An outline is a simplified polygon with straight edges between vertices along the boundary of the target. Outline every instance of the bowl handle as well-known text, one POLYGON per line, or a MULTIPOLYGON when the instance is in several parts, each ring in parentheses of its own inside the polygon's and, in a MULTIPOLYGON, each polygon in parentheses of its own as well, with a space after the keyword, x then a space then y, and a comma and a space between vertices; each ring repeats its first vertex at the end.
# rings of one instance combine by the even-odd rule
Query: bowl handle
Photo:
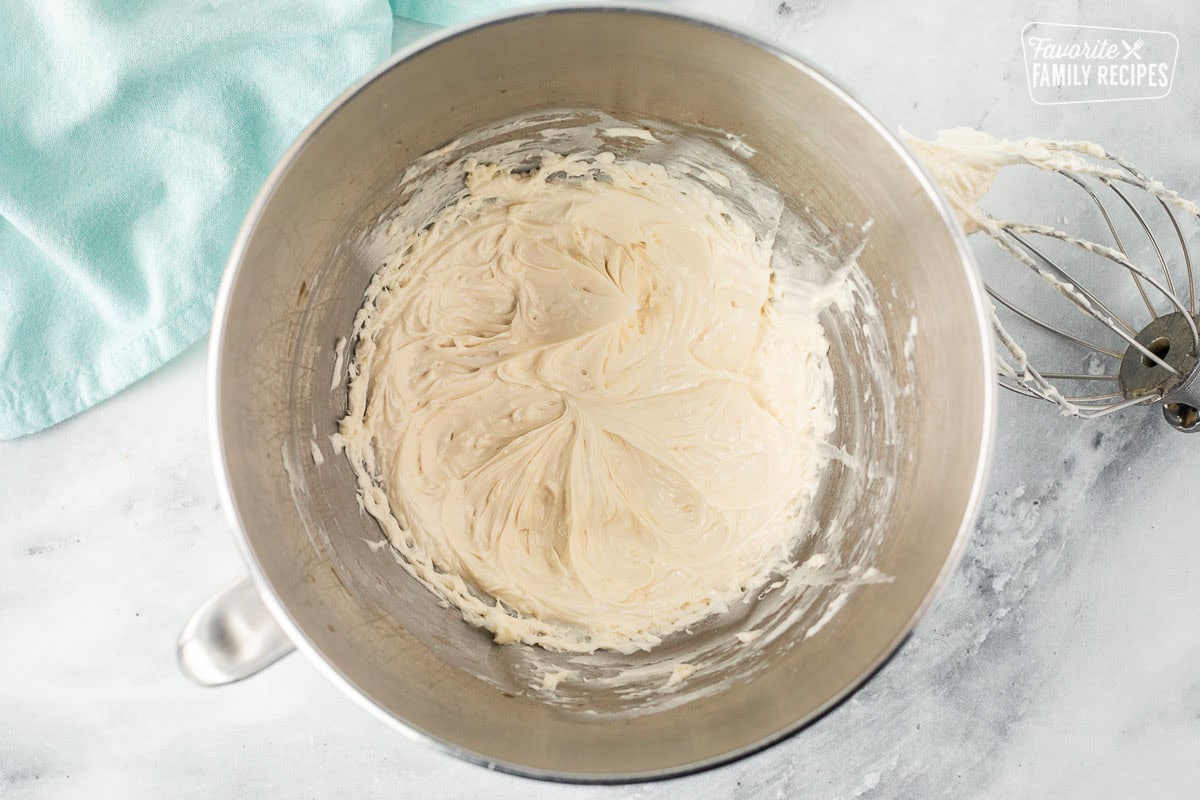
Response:
POLYGON ((258 590, 251 578, 247 577, 205 602, 190 618, 180 634, 177 645, 177 658, 181 669, 188 678, 202 686, 218 686, 240 680, 258 672, 293 650, 295 646, 280 627, 262 600, 258 590))

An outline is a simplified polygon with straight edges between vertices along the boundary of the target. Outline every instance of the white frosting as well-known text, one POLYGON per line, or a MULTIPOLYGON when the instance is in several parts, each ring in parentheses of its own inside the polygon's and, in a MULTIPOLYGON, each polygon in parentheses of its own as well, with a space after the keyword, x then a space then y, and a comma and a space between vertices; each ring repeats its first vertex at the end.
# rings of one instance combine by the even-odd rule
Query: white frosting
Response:
POLYGON ((995 221, 980 209, 979 204, 1004 166, 1027 165, 1044 170, 1093 176, 1105 180, 1133 185, 1189 214, 1200 215, 1200 206, 1168 189, 1161 182, 1148 179, 1131 165, 1107 152, 1097 143, 1080 140, 1052 140, 1028 137, 1017 140, 1001 139, 971 128, 960 127, 936 132, 934 140, 923 140, 902 130, 901 137, 927 168, 953 207, 967 234, 994 228, 995 221))
POLYGON ((539 688, 544 691, 553 692, 557 690, 559 685, 562 681, 576 678, 578 674, 573 670, 555 670, 544 673, 541 684, 539 688))
POLYGON ((340 384, 342 379, 342 372, 347 341, 343 336, 336 340, 334 347, 335 358, 331 380, 330 391, 335 391, 340 384))
POLYGON ((684 681, 696 671, 696 667, 690 664, 681 662, 674 665, 671 674, 663 688, 666 689, 673 687, 684 681))
POLYGON ((635 138, 650 142, 657 142, 651 131, 643 128, 623 127, 611 127, 603 130, 602 134, 607 137, 614 138, 635 138))
POLYGON ((357 344, 349 371, 349 409, 337 436, 356 472, 364 508, 377 517, 408 571, 502 643, 519 641, 572 652, 647 650, 665 637, 755 591, 786 557, 817 488, 834 422, 826 337, 818 319, 820 303, 791 299, 781 314, 770 264, 771 246, 699 183, 652 164, 617 161, 612 154, 544 155, 530 174, 467 161, 465 194, 421 232, 395 239, 393 253, 371 283, 356 321, 357 344))
POLYGON ((953 207, 960 222, 968 234, 988 229, 989 219, 978 205, 990 189, 1001 168, 1012 165, 1025 164, 1048 170, 1086 171, 1090 164, 1081 156, 1086 155, 1101 159, 1107 157, 1103 148, 1093 142, 1046 140, 1028 137, 1018 140, 1001 139, 971 128, 961 127, 938 131, 934 140, 923 140, 901 130, 901 135, 908 147, 914 151, 932 175, 953 207))
POLYGON ((849 601, 850 593, 848 590, 844 590, 832 599, 829 603, 821 617, 805 632, 804 638, 808 639, 820 632, 837 614, 845 605, 849 601))

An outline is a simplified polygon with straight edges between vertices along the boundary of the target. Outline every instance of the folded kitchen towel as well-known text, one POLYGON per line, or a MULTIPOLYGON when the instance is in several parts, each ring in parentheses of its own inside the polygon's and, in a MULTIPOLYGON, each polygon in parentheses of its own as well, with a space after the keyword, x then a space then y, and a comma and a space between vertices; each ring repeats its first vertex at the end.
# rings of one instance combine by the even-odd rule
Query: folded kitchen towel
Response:
POLYGON ((237 228, 270 169, 306 124, 344 89, 398 47, 438 26, 524 4, 523 0, 0 0, 0 440, 43 429, 102 401, 174 357, 208 330, 216 288, 237 228))
POLYGON ((343 89, 389 54, 394 24, 388 0, 1 0, 0 5, 0 438, 11 438, 42 429, 102 401, 179 353, 208 330, 215 292, 229 248, 251 200, 272 166, 303 127, 343 89))
POLYGON ((449 25, 471 18, 498 12, 529 3, 547 2, 545 0, 390 0, 395 16, 399 19, 437 25, 449 25))

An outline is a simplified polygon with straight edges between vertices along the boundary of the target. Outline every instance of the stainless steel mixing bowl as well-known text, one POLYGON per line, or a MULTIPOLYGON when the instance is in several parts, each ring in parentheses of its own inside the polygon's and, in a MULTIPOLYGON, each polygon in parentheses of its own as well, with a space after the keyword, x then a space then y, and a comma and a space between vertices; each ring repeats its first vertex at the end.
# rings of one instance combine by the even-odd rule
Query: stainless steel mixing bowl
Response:
POLYGON ((779 740, 815 720, 853 692, 899 647, 957 561, 980 504, 995 414, 992 351, 983 295, 965 242, 941 197, 895 139, 843 91, 803 62, 751 37, 655 10, 574 8, 524 13, 461 29, 401 55, 348 92, 307 129, 268 179, 236 242, 218 301, 211 343, 212 436, 219 482, 253 577, 201 609, 180 638, 180 664, 198 682, 214 684, 246 676, 296 646, 320 666, 331 681, 400 730, 472 760, 528 775, 566 780, 615 781, 662 777, 723 763, 779 740), (769 645, 745 678, 638 714, 628 698, 584 685, 575 705, 550 702, 512 679, 520 647, 500 647, 435 600, 383 553, 363 545, 380 537, 375 521, 358 510, 349 464, 330 453, 326 439, 344 410, 344 390, 330 392, 334 340, 345 335, 377 263, 355 243, 397 200, 396 179, 415 158, 472 130, 522 112, 551 108, 597 108, 625 120, 650 119, 733 132, 755 151, 745 162, 799 213, 828 224, 875 222, 859 264, 876 290, 888 369, 871 369, 849 326, 831 320, 841 444, 888 468, 894 490, 880 509, 848 500, 849 470, 833 470, 823 492, 822 515, 848 504, 849 538, 884 532, 873 563, 894 581, 859 587, 816 637, 784 636, 769 645), (879 373, 910 372, 911 390, 884 404, 870 394, 879 373), (902 433, 902 446, 879 440, 882 421, 902 433), (311 443, 324 447, 326 463, 313 464, 311 443))

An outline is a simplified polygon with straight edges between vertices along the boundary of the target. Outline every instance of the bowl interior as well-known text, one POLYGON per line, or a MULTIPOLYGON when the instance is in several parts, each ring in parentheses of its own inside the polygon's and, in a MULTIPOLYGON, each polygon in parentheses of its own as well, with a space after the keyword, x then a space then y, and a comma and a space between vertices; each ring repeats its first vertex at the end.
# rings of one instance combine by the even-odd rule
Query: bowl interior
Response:
MULTIPOLYGON (((818 73, 751 40, 684 18, 647 11, 575 9, 511 17, 450 35, 381 71, 318 123, 278 170, 236 249, 213 344, 218 448, 254 571, 284 609, 291 634, 341 682, 402 726, 473 759, 532 775, 597 781, 655 777, 721 762, 776 740, 820 715, 860 684, 897 647, 950 565, 976 510, 992 423, 991 351, 970 258, 927 183, 891 137, 818 73), (398 177, 417 157, 505 120, 584 108, 634 124, 667 125, 682 135, 734 143, 729 157, 776 191, 796 223, 826 231, 848 251, 866 222, 873 224, 861 255, 860 303, 824 318, 831 343, 839 419, 836 443, 862 463, 857 470, 833 463, 818 499, 822 536, 838 530, 837 553, 847 564, 868 560, 891 581, 806 592, 792 599, 788 633, 666 695, 649 682, 585 683, 552 698, 530 687, 540 670, 562 663, 552 654, 495 645, 405 574, 378 541, 380 528, 356 506, 353 473, 327 442, 345 408, 343 345, 366 284, 380 264, 367 234, 408 197, 398 177), (807 637, 834 602, 845 606, 807 637)), ((599 676, 631 666, 668 667, 696 642, 669 642, 641 660, 602 656, 585 667, 599 676)), ((714 641, 738 622, 733 617, 706 623, 696 641, 714 641)))

